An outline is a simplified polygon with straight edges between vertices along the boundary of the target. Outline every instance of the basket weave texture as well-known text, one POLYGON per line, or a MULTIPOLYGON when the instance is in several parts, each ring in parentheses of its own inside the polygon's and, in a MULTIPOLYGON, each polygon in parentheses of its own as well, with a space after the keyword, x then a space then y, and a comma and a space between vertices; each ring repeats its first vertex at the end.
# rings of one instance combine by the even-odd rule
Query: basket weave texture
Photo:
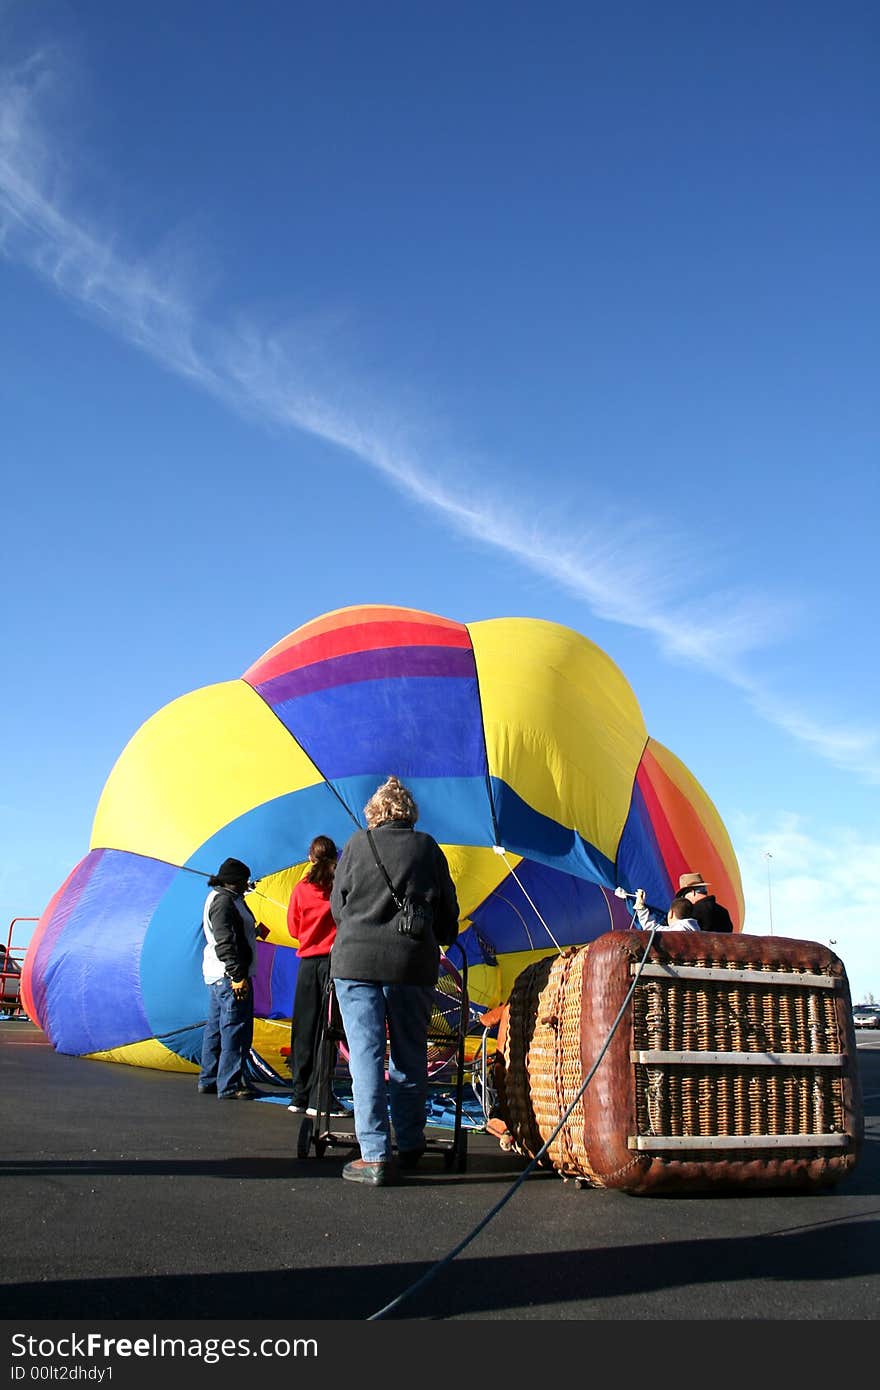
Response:
POLYGON ((647 945, 647 932, 613 933, 530 966, 515 981, 499 1036, 496 1082, 500 1105, 517 1150, 532 1159, 554 1134, 541 1163, 590 1184, 643 1191, 674 1187, 825 1185, 854 1167, 862 1141, 863 1127, 848 986, 842 962, 821 944, 781 938, 675 933, 656 938, 648 962, 665 966, 662 975, 639 977, 631 1001, 590 1084, 560 1127, 560 1121, 601 1052, 647 945), (739 980, 741 970, 792 977, 753 982, 739 980), (633 1054, 645 1052, 662 1055, 643 1062, 633 1054), (707 977, 688 977, 693 966, 707 977))

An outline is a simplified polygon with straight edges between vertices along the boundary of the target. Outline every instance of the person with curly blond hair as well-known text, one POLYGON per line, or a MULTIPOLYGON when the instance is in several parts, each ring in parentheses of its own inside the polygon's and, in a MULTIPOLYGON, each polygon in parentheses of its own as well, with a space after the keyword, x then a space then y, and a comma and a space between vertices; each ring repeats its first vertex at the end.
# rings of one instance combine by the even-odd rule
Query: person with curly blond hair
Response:
POLYGON ((398 1183, 400 1170, 415 1168, 425 1149, 425 1126, 428 1089, 427 1045, 433 993, 439 974, 440 947, 452 945, 458 934, 460 909, 445 853, 430 834, 415 829, 419 809, 410 791, 395 777, 388 777, 364 806, 366 829, 357 830, 341 852, 329 901, 337 929, 330 968, 349 1051, 355 1130, 362 1156, 344 1167, 343 1178, 380 1187, 398 1183), (430 925, 418 924, 415 932, 398 907, 405 900, 417 902, 430 919, 430 925), (387 1085, 385 1073, 386 1040, 390 1050, 387 1085), (398 1156, 393 1155, 392 1127, 398 1156))

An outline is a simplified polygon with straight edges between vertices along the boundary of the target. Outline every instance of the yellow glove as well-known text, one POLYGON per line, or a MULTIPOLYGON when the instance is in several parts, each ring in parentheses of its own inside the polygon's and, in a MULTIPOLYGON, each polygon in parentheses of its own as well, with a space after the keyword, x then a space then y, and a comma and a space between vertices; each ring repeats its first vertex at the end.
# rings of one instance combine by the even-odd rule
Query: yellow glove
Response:
POLYGON ((230 982, 233 993, 236 999, 241 999, 247 996, 249 984, 248 977, 238 981, 234 980, 230 982))

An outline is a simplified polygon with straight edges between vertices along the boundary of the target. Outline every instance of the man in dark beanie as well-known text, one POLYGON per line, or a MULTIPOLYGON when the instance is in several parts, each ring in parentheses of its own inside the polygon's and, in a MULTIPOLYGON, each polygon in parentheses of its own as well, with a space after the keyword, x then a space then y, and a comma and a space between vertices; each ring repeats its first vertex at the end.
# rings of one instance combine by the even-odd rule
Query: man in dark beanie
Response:
POLYGON ((239 860, 228 857, 208 880, 209 891, 203 908, 203 929, 206 942, 203 953, 203 977, 208 990, 208 1010, 204 1029, 198 1090, 200 1094, 215 1094, 221 1099, 251 1099, 256 1093, 248 1087, 243 1070, 252 1042, 254 1009, 252 979, 256 973, 256 950, 257 930, 254 917, 244 898, 250 879, 250 868, 239 860))

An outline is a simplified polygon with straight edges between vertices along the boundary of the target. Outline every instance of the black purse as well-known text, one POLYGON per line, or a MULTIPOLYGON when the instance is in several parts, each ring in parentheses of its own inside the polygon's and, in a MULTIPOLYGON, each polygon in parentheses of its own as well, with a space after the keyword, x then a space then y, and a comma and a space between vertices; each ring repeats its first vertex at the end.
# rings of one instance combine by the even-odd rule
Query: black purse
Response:
POLYGON ((385 879, 397 910, 396 921, 398 932, 416 941, 428 939, 433 932, 433 910, 430 903, 422 899, 405 895, 401 898, 395 889, 377 849, 369 827, 366 833, 376 862, 385 879))

